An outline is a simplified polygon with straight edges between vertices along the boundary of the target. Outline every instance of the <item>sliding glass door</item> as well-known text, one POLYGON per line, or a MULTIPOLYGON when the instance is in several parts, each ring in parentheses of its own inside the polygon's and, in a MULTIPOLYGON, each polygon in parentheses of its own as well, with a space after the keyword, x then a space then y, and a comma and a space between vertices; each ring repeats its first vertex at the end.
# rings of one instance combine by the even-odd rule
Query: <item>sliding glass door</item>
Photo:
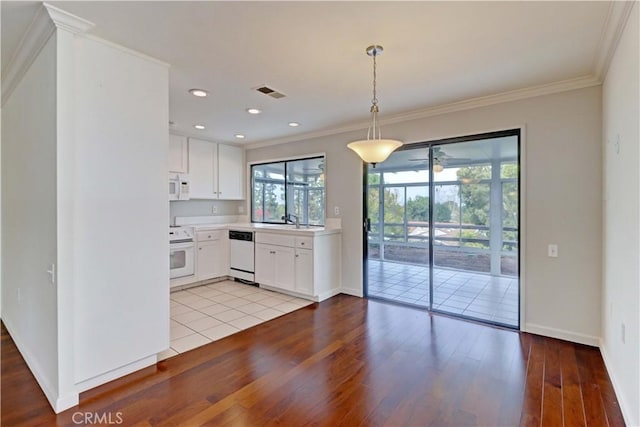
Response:
POLYGON ((406 146, 375 168, 369 166, 366 181, 366 209, 368 221, 365 291, 368 297, 378 298, 511 327, 519 327, 519 130, 406 146))

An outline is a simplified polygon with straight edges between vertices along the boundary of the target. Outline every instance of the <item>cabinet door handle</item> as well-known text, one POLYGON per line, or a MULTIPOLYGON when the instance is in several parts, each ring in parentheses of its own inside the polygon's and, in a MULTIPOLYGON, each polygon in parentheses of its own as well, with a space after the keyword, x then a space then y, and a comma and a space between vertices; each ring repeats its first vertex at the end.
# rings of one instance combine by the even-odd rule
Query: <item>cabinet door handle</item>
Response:
POLYGON ((303 246, 306 244, 303 242, 301 242, 301 245, 303 246))
POLYGON ((295 257, 299 257, 299 254, 296 254, 295 257))

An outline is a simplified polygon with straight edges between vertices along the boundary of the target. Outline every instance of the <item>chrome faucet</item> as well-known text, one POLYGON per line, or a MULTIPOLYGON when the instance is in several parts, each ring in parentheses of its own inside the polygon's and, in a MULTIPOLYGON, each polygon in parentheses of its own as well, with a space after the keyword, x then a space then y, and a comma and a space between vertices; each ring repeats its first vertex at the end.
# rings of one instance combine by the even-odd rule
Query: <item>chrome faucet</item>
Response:
POLYGON ((300 228, 299 218, 295 215, 290 213, 285 215, 280 218, 286 222, 286 223, 290 223, 295 224, 297 230, 298 229, 300 228))

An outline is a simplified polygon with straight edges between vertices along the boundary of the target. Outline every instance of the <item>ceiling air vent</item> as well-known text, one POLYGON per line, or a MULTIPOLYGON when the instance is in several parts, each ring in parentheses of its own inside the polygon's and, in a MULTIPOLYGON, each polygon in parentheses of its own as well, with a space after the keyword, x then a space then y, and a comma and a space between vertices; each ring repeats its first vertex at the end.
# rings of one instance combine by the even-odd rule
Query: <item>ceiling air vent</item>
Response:
POLYGON ((278 99, 285 97, 286 95, 282 93, 276 91, 266 86, 264 86, 256 88, 257 91, 262 93, 273 98, 278 99))

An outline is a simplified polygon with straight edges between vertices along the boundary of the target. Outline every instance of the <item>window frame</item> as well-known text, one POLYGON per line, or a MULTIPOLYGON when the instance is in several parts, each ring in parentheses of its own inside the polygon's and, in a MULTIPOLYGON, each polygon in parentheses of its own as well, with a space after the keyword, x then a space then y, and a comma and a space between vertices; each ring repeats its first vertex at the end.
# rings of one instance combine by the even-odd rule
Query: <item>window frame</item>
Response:
MULTIPOLYGON (((299 161, 318 159, 323 159, 326 168, 326 153, 319 153, 305 156, 254 162, 249 163, 249 178, 250 210, 249 214, 251 223, 262 224, 267 224, 284 225, 288 223, 284 220, 278 221, 259 221, 254 219, 255 196, 254 195, 255 186, 254 167, 283 163, 284 165, 284 177, 283 181, 284 187, 284 208, 285 214, 290 212, 291 204, 294 202, 291 196, 300 183, 295 181, 288 181, 288 164, 299 161)), ((326 222, 326 169, 325 172, 325 180, 322 189, 322 209, 323 213, 322 220, 322 224, 308 224, 308 218, 300 217, 300 225, 311 227, 324 227, 326 222)), ((308 211, 308 189, 305 196, 308 211)), ((318 191, 321 187, 315 187, 310 190, 318 191)), ((264 203, 264 190, 261 198, 264 203)), ((264 211, 262 216, 264 219, 264 211)), ((308 213, 304 216, 308 216, 308 213)))

